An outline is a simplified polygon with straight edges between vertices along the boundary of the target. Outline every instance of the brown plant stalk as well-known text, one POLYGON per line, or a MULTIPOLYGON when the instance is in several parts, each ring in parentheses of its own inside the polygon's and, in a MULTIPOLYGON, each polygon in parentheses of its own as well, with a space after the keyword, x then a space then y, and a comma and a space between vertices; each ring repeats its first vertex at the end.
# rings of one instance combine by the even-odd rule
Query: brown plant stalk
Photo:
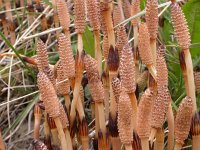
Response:
POLYGON ((199 111, 196 111, 195 114, 193 114, 191 126, 192 140, 192 150, 198 150, 200 146, 200 141, 199 143, 200 139, 200 115, 199 111))
POLYGON ((180 46, 182 50, 182 55, 184 59, 184 62, 180 62, 185 64, 185 72, 184 70, 182 71, 186 73, 185 80, 185 86, 187 95, 191 97, 193 101, 193 113, 195 112, 197 108, 196 101, 195 87, 193 70, 193 66, 191 56, 189 49, 191 38, 189 32, 187 23, 184 15, 180 7, 177 2, 172 1, 171 9, 172 23, 175 30, 175 35, 180 46))
POLYGON ((39 134, 40 126, 41 122, 42 114, 41 110, 38 104, 36 104, 34 108, 34 138, 35 140, 39 140, 39 136, 40 132, 39 134))
POLYGON ((169 105, 167 114, 168 126, 168 131, 169 129, 168 136, 168 141, 167 139, 168 143, 167 146, 167 150, 172 150, 174 146, 174 116, 171 104, 172 103, 172 99, 169 105))
POLYGON ((105 96, 104 101, 105 112, 105 116, 106 122, 109 118, 109 79, 108 72, 104 71, 103 72, 101 78, 103 84, 104 90, 104 96, 105 94, 104 98, 105 96))
POLYGON ((111 136, 111 142, 114 149, 118 150, 120 146, 120 145, 117 127, 117 103, 116 103, 112 87, 112 79, 118 75, 119 61, 119 56, 117 47, 114 51, 114 47, 111 46, 109 50, 108 59, 108 63, 109 77, 110 97, 110 105, 109 122, 109 128, 111 136))
POLYGON ((52 143, 54 148, 58 148, 60 145, 58 135, 58 133, 55 122, 54 122, 53 118, 49 117, 48 116, 48 121, 51 132, 52 138, 52 143))

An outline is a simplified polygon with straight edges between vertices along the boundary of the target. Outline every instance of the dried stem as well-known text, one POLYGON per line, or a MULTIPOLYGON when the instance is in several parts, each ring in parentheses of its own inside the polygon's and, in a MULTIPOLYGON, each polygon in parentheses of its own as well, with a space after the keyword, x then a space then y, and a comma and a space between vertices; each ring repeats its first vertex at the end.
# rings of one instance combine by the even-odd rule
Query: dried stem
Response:
POLYGON ((61 146, 63 150, 65 149, 69 150, 67 149, 72 150, 72 145, 69 145, 66 141, 65 134, 63 130, 62 124, 59 118, 54 118, 54 119, 58 132, 61 144, 61 146))
POLYGON ((119 137, 111 137, 111 141, 113 150, 121 150, 121 142, 119 137))
POLYGON ((50 134, 50 129, 47 118, 47 113, 45 110, 44 115, 44 119, 45 117, 44 122, 44 131, 45 139, 45 143, 48 147, 48 149, 50 145, 51 147, 50 134))
POLYGON ((170 102, 170 104, 168 110, 167 116, 168 124, 168 131, 169 129, 168 137, 168 141, 167 150, 172 150, 174 146, 174 117, 172 107, 170 102))
POLYGON ((117 108, 117 104, 115 100, 114 94, 112 88, 112 79, 117 76, 118 73, 113 71, 109 71, 109 80, 110 94, 110 113, 113 120, 117 119, 116 118, 117 108))
POLYGON ((102 71, 102 56, 100 44, 100 31, 99 30, 95 30, 94 32, 95 46, 95 59, 97 60, 98 64, 98 70, 101 75, 102 71))
POLYGON ((65 103, 65 105, 67 109, 67 112, 69 115, 71 102, 69 94, 66 95, 64 95, 65 103))
POLYGON ((126 144, 124 145, 126 150, 133 150, 132 145, 130 144, 126 144))
MULTIPOLYGON (((76 74, 74 87, 73 96, 73 100, 71 104, 70 117, 70 121, 72 126, 73 124, 75 119, 76 113, 75 109, 76 109, 77 102, 79 97, 80 91, 81 82, 82 78, 83 66, 83 62, 82 58, 83 60, 82 56, 78 56, 83 54, 78 52, 80 51, 77 51, 76 62, 76 74)), ((82 37, 81 40, 82 42, 82 37)), ((80 50, 79 48, 78 50, 80 50)))
POLYGON ((58 132, 56 128, 55 129, 51 129, 52 139, 53 145, 57 147, 61 146, 60 145, 58 136, 58 132))
POLYGON ((141 142, 142 150, 149 150, 149 142, 148 138, 141 138, 141 142))
POLYGON ((192 150, 198 150, 200 147, 200 141, 199 143, 200 139, 200 135, 195 135, 197 136, 192 136, 192 150))
POLYGON ((164 147, 164 130, 162 129, 158 129, 156 135, 155 148, 157 150, 162 150, 164 147))
POLYGON ((181 150, 182 148, 182 144, 178 143, 176 143, 174 149, 175 150, 181 150))
POLYGON ((98 114, 99 118, 99 127, 103 135, 105 141, 106 135, 106 125, 105 121, 104 108, 103 103, 97 103, 98 114))
POLYGON ((195 86, 194 79, 193 66, 191 56, 189 49, 187 50, 183 50, 185 61, 186 67, 187 77, 187 81, 185 81, 189 83, 187 83, 188 85, 188 91, 187 95, 191 97, 193 101, 193 111, 194 113, 197 109, 196 101, 195 86))
POLYGON ((88 150, 89 148, 89 143, 88 145, 89 141, 88 137, 83 137, 81 138, 82 146, 83 150, 88 150))
POLYGON ((65 136, 67 144, 68 147, 66 147, 67 149, 68 150, 68 148, 71 150, 73 150, 72 146, 72 142, 69 130, 67 129, 69 128, 65 128, 64 131, 65 136))
MULTIPOLYGON (((40 111, 42 110, 38 110, 38 112, 40 113, 35 112, 37 113, 34 113, 35 120, 34 121, 34 138, 35 140, 39 140, 39 133, 41 121, 42 116, 41 112, 39 112, 40 111)), ((38 108, 34 108, 36 109, 40 109, 39 106, 34 106, 38 108)))
POLYGON ((152 52, 153 57, 154 65, 156 65, 157 51, 156 43, 156 39, 150 39, 150 45, 152 52))

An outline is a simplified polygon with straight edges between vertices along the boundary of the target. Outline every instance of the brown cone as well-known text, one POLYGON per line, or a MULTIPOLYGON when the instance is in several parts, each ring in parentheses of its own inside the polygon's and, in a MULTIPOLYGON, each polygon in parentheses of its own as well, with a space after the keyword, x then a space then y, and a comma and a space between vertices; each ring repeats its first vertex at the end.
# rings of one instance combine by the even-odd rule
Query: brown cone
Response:
POLYGON ((58 44, 58 50, 62 66, 64 67, 63 72, 67 74, 65 75, 69 77, 69 78, 73 78, 75 75, 75 61, 73 57, 73 51, 72 53, 71 43, 69 37, 67 37, 63 34, 61 34, 59 35, 58 44))
POLYGON ((151 126, 151 127, 156 128, 162 128, 163 124, 164 124, 167 111, 169 106, 170 100, 171 100, 169 91, 167 86, 163 86, 162 88, 158 89, 158 93, 157 94, 156 99, 152 108, 151 126))
POLYGON ((178 3, 173 3, 171 6, 171 12, 172 22, 175 32, 176 37, 180 46, 183 50, 185 49, 189 49, 189 47, 191 43, 190 33, 189 32, 187 23, 184 15, 182 11, 180 5, 179 7, 178 3))
POLYGON ((48 114, 49 112, 50 117, 57 118, 55 117, 59 117, 60 113, 59 106, 59 102, 57 97, 56 92, 53 86, 53 85, 48 78, 43 72, 39 72, 37 76, 37 80, 40 93, 45 106, 45 110, 46 110, 48 114))
POLYGON ((134 93, 136 89, 135 78, 135 64, 133 58, 132 48, 127 44, 128 45, 125 45, 122 52, 122 56, 120 60, 120 65, 119 69, 121 81, 122 86, 124 87, 126 92, 129 93, 134 93))
POLYGON ((84 4, 85 6, 84 0, 74 0, 74 10, 75 20, 75 24, 76 32, 79 33, 83 33, 85 28, 85 8, 84 4))
POLYGON ((139 53, 143 63, 146 65, 152 65, 153 63, 153 57, 150 46, 150 37, 147 27, 146 23, 141 23, 139 27, 139 31, 138 42, 139 53))
MULTIPOLYGON (((140 0, 134 0, 132 1, 131 12, 132 17, 133 16, 140 12, 140 0)), ((132 20, 133 27, 134 26, 135 28, 138 24, 140 20, 140 17, 138 17, 132 20)))
POLYGON ((119 78, 115 77, 112 79, 112 87, 116 102, 117 104, 119 101, 119 97, 122 89, 121 88, 121 80, 120 82, 119 78))
POLYGON ((137 124, 136 126, 137 132, 140 138, 148 138, 150 135, 151 125, 150 127, 151 116, 151 112, 153 104, 153 91, 152 91, 149 89, 147 89, 144 94, 143 94, 139 103, 138 110, 137 120, 137 124))
POLYGON ((178 109, 178 110, 175 121, 175 134, 176 142, 182 144, 184 144, 184 141, 188 136, 190 129, 192 117, 193 106, 193 102, 191 98, 187 96, 182 100, 182 101, 178 109))
POLYGON ((147 0, 146 7, 146 15, 145 17, 148 29, 150 35, 150 39, 155 39, 157 38, 158 28, 158 1, 156 0, 147 0))
POLYGON ((123 144, 131 144, 131 143, 133 140, 132 130, 133 127, 131 119, 132 117, 132 108, 130 99, 127 93, 123 90, 122 91, 120 95, 118 106, 118 125, 119 135, 120 139, 123 144))
POLYGON ((66 0, 58 0, 57 5, 57 10, 60 24, 63 28, 63 29, 68 31, 70 26, 70 18, 67 5, 65 1, 66 0))
POLYGON ((56 83, 57 81, 56 87, 57 93, 60 95, 65 95, 69 94, 70 90, 70 84, 69 79, 65 76, 64 71, 64 69, 61 63, 59 61, 59 63, 56 68, 57 76, 56 83))
POLYGON ((100 3, 96 0, 87 0, 87 9, 88 17, 90 21, 91 27, 92 25, 93 30, 100 30, 100 26, 99 15, 99 6, 98 8, 99 4, 97 3, 100 3))

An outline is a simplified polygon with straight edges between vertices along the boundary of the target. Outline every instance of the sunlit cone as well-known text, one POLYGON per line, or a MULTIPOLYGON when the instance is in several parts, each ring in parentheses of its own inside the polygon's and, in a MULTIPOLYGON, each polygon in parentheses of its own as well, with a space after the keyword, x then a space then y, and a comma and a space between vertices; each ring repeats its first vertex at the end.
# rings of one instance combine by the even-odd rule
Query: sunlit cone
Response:
POLYGON ((99 17, 101 25, 101 30, 105 36, 107 33, 106 21, 103 15, 103 12, 107 10, 108 8, 105 6, 107 5, 102 2, 99 3, 100 13, 100 17, 99 15, 100 19, 99 17))
POLYGON ((188 136, 190 129, 192 118, 193 102, 191 98, 187 96, 182 100, 182 101, 178 109, 178 110, 175 121, 175 134, 176 142, 182 144, 184 144, 184 141, 188 136))
POLYGON ((99 15, 100 11, 99 13, 100 10, 99 9, 99 4, 97 3, 100 3, 96 0, 87 0, 87 10, 88 18, 93 29, 94 30, 100 30, 100 26, 99 15))
POLYGON ((112 87, 116 102, 117 104, 119 101, 119 97, 122 89, 120 88, 122 88, 121 85, 121 80, 120 82, 119 78, 115 77, 112 79, 112 87))
POLYGON ((194 71, 194 76, 196 89, 197 92, 200 93, 200 71, 196 71, 195 73, 194 71))
POLYGON ((166 115, 170 101, 171 100, 169 91, 167 86, 163 86, 163 87, 158 89, 158 93, 157 94, 156 99, 152 108, 151 126, 152 127, 157 129, 158 128, 162 128, 163 124, 164 124, 166 115))
POLYGON ((97 62, 97 61, 89 55, 85 55, 84 60, 84 65, 87 72, 88 80, 89 83, 88 83, 90 91, 94 101, 97 102, 103 102, 104 98, 104 91, 102 82, 100 80, 100 76, 98 71, 97 62))
MULTIPOLYGON (((131 15, 133 16, 140 12, 140 0, 133 0, 131 6, 131 15)), ((133 26, 137 26, 140 20, 140 18, 138 17, 132 20, 132 22, 133 26)))
POLYGON ((68 78, 73 78, 75 75, 75 61, 73 57, 73 54, 70 41, 69 37, 67 37, 63 34, 61 34, 59 35, 58 44, 58 50, 60 57, 61 63, 64 69, 63 70, 64 74, 65 72, 67 77, 68 75, 68 78))
POLYGON ((98 70, 97 61, 89 55, 87 53, 84 58, 84 66, 87 73, 87 76, 89 81, 96 80, 100 80, 100 76, 98 70))
POLYGON ((152 65, 153 63, 153 58, 150 45, 150 37, 147 27, 146 23, 141 23, 139 27, 139 31, 138 42, 139 53, 143 63, 146 65, 152 65))
POLYGON ((45 44, 40 40, 37 42, 37 50, 36 48, 37 54, 37 66, 40 71, 43 71, 44 69, 49 67, 48 56, 47 52, 47 48, 45 44))
POLYGON ((56 72, 57 74, 56 83, 57 81, 56 87, 57 93, 60 95, 65 95, 69 94, 70 90, 70 84, 69 79, 65 76, 64 71, 64 69, 61 63, 60 62, 56 68, 56 72))
POLYGON ((131 117, 132 119, 132 114, 133 110, 132 112, 131 102, 129 97, 127 93, 123 90, 122 91, 120 95, 118 106, 118 125, 119 135, 120 139, 123 144, 131 144, 131 143, 133 140, 133 136, 131 131, 133 130, 132 128, 132 124, 131 117))
POLYGON ((191 40, 189 31, 187 23, 184 15, 182 11, 180 6, 176 3, 173 3, 171 6, 171 16, 172 22, 175 32, 176 37, 180 46, 183 50, 185 49, 189 49, 190 43, 191 45, 191 40))
POLYGON ((56 92, 53 86, 53 85, 48 78, 43 72, 39 72, 37 76, 37 80, 39 89, 41 96, 42 99, 45 105, 45 109, 48 114, 49 112, 50 117, 57 118, 55 117, 59 117, 60 113, 59 106, 59 102, 57 97, 56 92))
POLYGON ((122 53, 123 49, 123 48, 127 43, 128 45, 128 38, 125 27, 124 26, 120 26, 117 30, 117 39, 116 46, 118 49, 119 57, 121 58, 122 53))
POLYGON ((37 64, 38 70, 44 72, 50 80, 55 87, 55 83, 54 70, 53 72, 52 68, 50 68, 48 60, 47 48, 45 44, 40 40, 39 40, 37 44, 37 64))
POLYGON ((124 87, 126 92, 129 93, 134 93, 136 89, 135 78, 135 64, 133 58, 132 48, 127 44, 128 45, 125 45, 122 52, 122 56, 120 60, 120 65, 119 69, 121 81, 122 86, 124 87))
POLYGON ((151 126, 150 127, 151 117, 151 113, 153 102, 153 91, 152 91, 149 89, 147 89, 144 94, 143 94, 139 103, 138 110, 137 120, 137 124, 136 126, 137 132, 140 138, 148 138, 150 134, 151 126))
POLYGON ((74 10, 75 20, 75 24, 76 32, 79 33, 83 33, 85 28, 85 4, 84 0, 74 0, 74 10))
POLYGON ((150 36, 151 39, 156 39, 158 31, 158 1, 156 0, 147 0, 146 7, 146 13, 145 17, 148 29, 150 36))
POLYGON ((124 13, 125 18, 129 18, 131 15, 131 5, 129 1, 130 0, 123 0, 122 5, 122 6, 124 13))
POLYGON ((113 21, 115 27, 117 25, 124 20, 122 20, 121 12, 119 6, 114 6, 113 15, 113 21))
POLYGON ((159 87, 163 87, 161 86, 166 85, 167 87, 168 83, 168 72, 167 65, 165 59, 162 55, 163 54, 159 54, 158 53, 156 62, 157 76, 157 86, 159 87))
POLYGON ((67 5, 65 1, 66 0, 58 0, 57 5, 57 10, 60 24, 63 28, 63 29, 68 31, 70 26, 70 18, 67 5))
POLYGON ((105 97, 104 93, 104 90, 102 82, 100 80, 94 81, 96 80, 92 81, 90 83, 90 80, 88 85, 92 96, 92 97, 95 102, 103 102, 104 100, 104 95, 105 97))

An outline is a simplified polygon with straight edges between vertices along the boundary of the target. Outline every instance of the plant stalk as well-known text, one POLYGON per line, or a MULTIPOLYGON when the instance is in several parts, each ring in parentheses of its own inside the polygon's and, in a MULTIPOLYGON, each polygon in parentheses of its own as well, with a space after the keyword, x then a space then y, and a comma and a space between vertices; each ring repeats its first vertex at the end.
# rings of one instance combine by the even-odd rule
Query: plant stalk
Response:
POLYGON ((149 142, 148 138, 141 138, 141 142, 142 150, 149 150, 149 142))
POLYGON ((102 56, 100 42, 100 31, 98 30, 94 30, 94 34, 95 44, 95 59, 97 60, 98 66, 98 70, 101 75, 102 71, 102 56))
POLYGON ((195 135, 197 136, 192 136, 192 150, 198 150, 200 147, 200 135, 195 135))
POLYGON ((168 131, 169 129, 168 137, 168 141, 167 150, 173 150, 174 144, 174 117, 172 107, 170 102, 167 115, 168 125, 168 131))

